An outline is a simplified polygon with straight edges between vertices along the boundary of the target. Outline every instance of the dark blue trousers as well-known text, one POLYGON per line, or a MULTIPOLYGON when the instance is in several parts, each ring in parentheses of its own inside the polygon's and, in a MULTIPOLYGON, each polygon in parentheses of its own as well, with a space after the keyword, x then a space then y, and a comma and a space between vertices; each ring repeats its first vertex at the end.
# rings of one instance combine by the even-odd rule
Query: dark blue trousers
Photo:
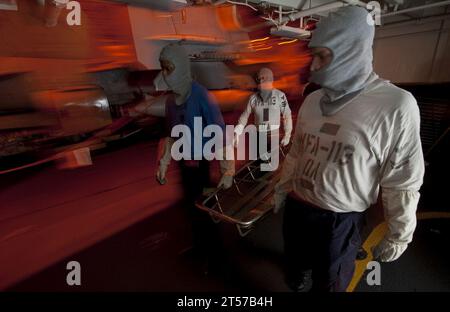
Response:
POLYGON ((182 180, 184 203, 188 213, 188 217, 192 225, 193 246, 199 256, 204 256, 213 260, 220 259, 222 250, 222 244, 218 227, 214 223, 209 215, 195 206, 196 200, 200 199, 203 191, 203 188, 209 186, 209 174, 210 164, 208 160, 192 161, 184 161, 179 161, 182 180))
POLYGON ((356 212, 344 213, 331 212, 308 204, 289 195, 286 202, 284 214, 283 231, 286 262, 286 279, 293 281, 299 279, 302 273, 312 269, 313 291, 345 291, 351 280, 354 272, 356 255, 361 244, 361 240, 359 231, 360 225, 363 220, 363 213, 356 212))

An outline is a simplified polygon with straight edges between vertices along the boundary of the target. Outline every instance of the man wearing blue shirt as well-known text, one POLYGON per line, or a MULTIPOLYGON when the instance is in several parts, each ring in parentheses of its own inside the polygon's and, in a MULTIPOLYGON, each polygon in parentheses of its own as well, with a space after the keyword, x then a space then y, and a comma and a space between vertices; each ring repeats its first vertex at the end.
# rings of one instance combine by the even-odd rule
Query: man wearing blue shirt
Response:
MULTIPOLYGON (((166 172, 172 157, 172 148, 175 141, 187 138, 177 138, 174 128, 180 126, 188 129, 189 137, 187 141, 191 143, 182 146, 190 151, 181 151, 183 155, 191 156, 179 161, 181 171, 185 202, 193 224, 193 232, 194 245, 201 255, 205 253, 208 258, 218 256, 215 248, 218 244, 217 230, 208 215, 195 207, 195 201, 202 194, 203 188, 209 184, 209 162, 202 153, 205 143, 211 139, 203 137, 203 130, 210 125, 220 127, 222 134, 225 134, 225 124, 219 108, 213 97, 208 93, 207 89, 191 79, 189 58, 183 47, 178 44, 170 44, 161 50, 160 59, 163 80, 173 92, 173 96, 169 97, 165 106, 165 113, 167 128, 167 135, 165 139, 164 152, 159 162, 159 167, 156 175, 161 184, 165 183, 166 172), (197 133, 195 127, 198 120, 201 120, 200 138, 195 137, 197 133), (200 148, 193 146, 200 140, 201 144, 200 148)), ((214 152, 221 155, 220 166, 222 177, 217 187, 230 188, 233 182, 234 170, 234 161, 224 159, 223 155, 226 149, 225 142, 214 152)))

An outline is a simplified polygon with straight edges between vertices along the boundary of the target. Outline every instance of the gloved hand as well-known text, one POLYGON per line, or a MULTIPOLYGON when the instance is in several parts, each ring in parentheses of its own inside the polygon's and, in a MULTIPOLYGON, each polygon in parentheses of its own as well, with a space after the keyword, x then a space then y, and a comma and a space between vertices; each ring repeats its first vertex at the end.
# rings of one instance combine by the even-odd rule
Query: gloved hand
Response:
POLYGON ((379 244, 372 249, 374 259, 383 262, 391 262, 397 260, 403 253, 407 248, 407 243, 396 243, 384 238, 379 244))
POLYGON ((238 133, 234 133, 233 141, 233 145, 236 149, 238 147, 239 141, 239 135, 238 133))
POLYGON ((234 130, 233 144, 237 149, 239 142, 239 137, 243 132, 244 128, 245 127, 241 124, 236 125, 236 126, 234 130))
POLYGON ((273 197, 272 199, 272 203, 274 206, 274 210, 273 210, 275 214, 281 209, 285 206, 286 199, 287 195, 285 193, 279 192, 275 192, 273 197))
POLYGON ((287 146, 289 144, 290 140, 290 136, 284 136, 280 143, 282 147, 287 146))
POLYGON ((225 174, 223 175, 222 175, 221 179, 218 184, 217 188, 223 187, 224 189, 228 189, 232 186, 233 182, 233 177, 234 176, 225 174))
POLYGON ((166 165, 160 164, 158 169, 156 173, 156 178, 161 185, 163 185, 167 182, 166 178, 166 174, 168 166, 166 165))

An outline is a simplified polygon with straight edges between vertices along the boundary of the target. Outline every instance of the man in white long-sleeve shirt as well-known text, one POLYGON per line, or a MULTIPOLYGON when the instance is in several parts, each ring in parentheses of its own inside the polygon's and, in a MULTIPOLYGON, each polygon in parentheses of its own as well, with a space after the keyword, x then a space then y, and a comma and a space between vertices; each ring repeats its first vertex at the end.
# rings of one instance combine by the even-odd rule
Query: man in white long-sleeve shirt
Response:
MULTIPOLYGON (((273 134, 277 134, 280 127, 282 115, 284 130, 284 136, 280 143, 282 147, 288 145, 291 137, 292 127, 292 122, 291 111, 285 94, 281 91, 273 87, 273 72, 268 68, 261 68, 257 75, 258 91, 250 96, 247 106, 241 115, 235 128, 235 143, 236 147, 247 123, 250 115, 254 112, 255 120, 255 124, 259 135, 265 135, 269 136, 273 134)), ((272 142, 268 138, 267 143, 272 142)), ((258 139, 258 143, 263 142, 258 139)), ((271 152, 268 147, 267 152, 271 152)), ((258 154, 260 152, 258 147, 258 154)))
POLYGON ((358 229, 364 211, 377 200, 380 189, 388 231, 381 243, 373 250, 375 259, 385 262, 393 261, 400 257, 412 240, 416 224, 416 211, 424 173, 424 163, 420 138, 420 115, 416 101, 411 94, 378 77, 372 70, 372 47, 375 27, 368 22, 368 12, 361 7, 349 6, 340 9, 318 23, 309 45, 313 54, 310 80, 323 87, 306 98, 299 112, 292 146, 283 165, 281 180, 276 186, 275 199, 276 211, 285 205, 283 228, 287 266, 287 281, 293 290, 301 290, 307 281, 307 270, 312 269, 313 290, 345 291, 353 276, 355 259, 361 241, 358 229))

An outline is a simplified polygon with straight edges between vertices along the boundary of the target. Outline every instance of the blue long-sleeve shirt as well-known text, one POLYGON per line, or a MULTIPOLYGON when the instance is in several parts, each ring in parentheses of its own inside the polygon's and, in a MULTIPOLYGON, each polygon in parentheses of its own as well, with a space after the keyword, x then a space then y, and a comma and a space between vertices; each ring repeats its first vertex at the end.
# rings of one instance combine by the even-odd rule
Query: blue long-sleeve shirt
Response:
POLYGON ((194 81, 192 84, 191 94, 185 102, 179 105, 175 104, 175 97, 170 97, 166 105, 167 135, 176 140, 181 138, 172 135, 172 129, 178 125, 185 125, 189 129, 190 135, 190 153, 191 159, 199 159, 204 158, 203 152, 199 155, 199 148, 201 143, 201 152, 207 142, 215 139, 203 135, 205 128, 210 125, 215 125, 219 126, 222 132, 222 147, 226 143, 225 139, 226 135, 225 130, 225 125, 223 117, 219 107, 215 99, 211 96, 206 88, 194 81), (197 126, 197 133, 195 130, 195 118, 197 117, 201 118, 201 128, 197 126), (196 151, 194 145, 199 142, 199 144, 196 151))

